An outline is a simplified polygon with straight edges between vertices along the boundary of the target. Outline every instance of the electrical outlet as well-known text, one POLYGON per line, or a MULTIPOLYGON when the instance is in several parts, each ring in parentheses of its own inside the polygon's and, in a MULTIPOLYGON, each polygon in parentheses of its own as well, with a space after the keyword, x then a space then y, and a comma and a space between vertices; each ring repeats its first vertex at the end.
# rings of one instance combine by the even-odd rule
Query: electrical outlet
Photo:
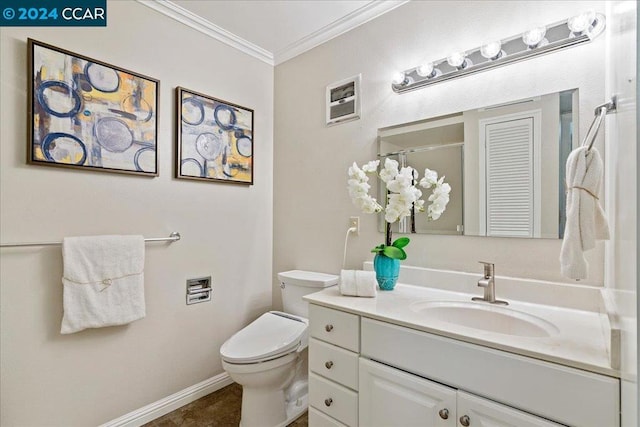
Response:
POLYGON ((359 217, 357 216, 351 216, 349 222, 349 227, 351 228, 355 228, 354 234, 357 235, 359 235, 359 217))

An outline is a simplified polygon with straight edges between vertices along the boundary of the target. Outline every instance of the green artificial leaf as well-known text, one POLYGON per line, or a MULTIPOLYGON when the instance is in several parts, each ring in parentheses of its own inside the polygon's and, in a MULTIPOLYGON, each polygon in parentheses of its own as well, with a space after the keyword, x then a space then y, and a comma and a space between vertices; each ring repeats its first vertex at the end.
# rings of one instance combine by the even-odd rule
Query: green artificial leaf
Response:
POLYGON ((392 245, 393 246, 397 248, 402 248, 408 245, 410 241, 411 240, 407 237, 400 237, 393 242, 392 245))
POLYGON ((371 250, 372 253, 375 253, 382 254, 384 250, 385 246, 384 244, 380 244, 371 250))
POLYGON ((396 259, 403 260, 407 258, 406 252, 402 249, 394 246, 385 246, 384 250, 383 250, 382 254, 390 258, 396 259))

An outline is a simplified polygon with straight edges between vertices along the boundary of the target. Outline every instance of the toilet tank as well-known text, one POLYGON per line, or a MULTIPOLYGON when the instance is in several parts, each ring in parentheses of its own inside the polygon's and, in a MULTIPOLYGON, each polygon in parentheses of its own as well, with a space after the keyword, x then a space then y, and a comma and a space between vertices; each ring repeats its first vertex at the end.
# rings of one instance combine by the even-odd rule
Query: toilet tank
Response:
POLYGON ((327 287, 334 286, 338 283, 338 276, 329 274, 299 270, 290 270, 292 271, 281 272, 277 274, 282 293, 283 312, 284 312, 308 318, 308 303, 301 298, 305 295, 319 291, 327 287))

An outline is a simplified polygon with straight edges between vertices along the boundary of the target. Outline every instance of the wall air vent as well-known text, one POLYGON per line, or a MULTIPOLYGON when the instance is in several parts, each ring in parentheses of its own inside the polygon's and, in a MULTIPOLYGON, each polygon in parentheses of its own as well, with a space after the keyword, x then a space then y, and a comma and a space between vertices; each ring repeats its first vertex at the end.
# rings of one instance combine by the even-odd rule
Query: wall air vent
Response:
POLYGON ((326 125, 332 125, 360 118, 360 96, 361 74, 353 77, 339 81, 326 87, 326 125))

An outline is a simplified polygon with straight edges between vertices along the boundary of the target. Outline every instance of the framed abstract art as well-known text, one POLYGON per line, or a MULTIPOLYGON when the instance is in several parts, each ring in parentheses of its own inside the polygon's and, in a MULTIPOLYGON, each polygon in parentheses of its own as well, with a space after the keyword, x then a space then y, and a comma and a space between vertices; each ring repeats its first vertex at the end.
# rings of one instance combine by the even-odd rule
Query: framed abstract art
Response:
POLYGON ((253 181, 253 110, 225 101, 183 88, 177 87, 177 99, 176 178, 252 185, 253 181))
POLYGON ((30 76, 28 121, 29 125, 28 152, 28 163, 36 165, 56 166, 88 170, 134 174, 153 177, 158 175, 157 143, 157 124, 159 83, 155 79, 37 41, 28 39, 28 65, 30 76))

